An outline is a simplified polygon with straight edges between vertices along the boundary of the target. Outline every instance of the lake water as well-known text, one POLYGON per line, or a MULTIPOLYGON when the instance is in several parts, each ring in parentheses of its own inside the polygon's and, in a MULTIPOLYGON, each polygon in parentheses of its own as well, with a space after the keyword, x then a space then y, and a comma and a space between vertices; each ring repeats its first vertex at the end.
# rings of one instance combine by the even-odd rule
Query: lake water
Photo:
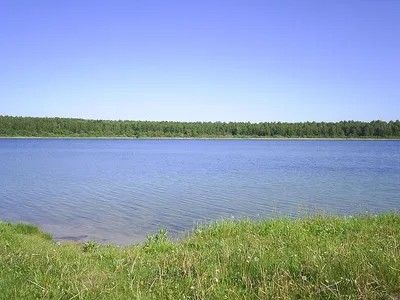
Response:
POLYGON ((229 217, 249 217, 257 219, 280 215, 295 216, 314 211, 324 211, 330 214, 351 215, 367 211, 375 213, 400 209, 400 141, 268 140, 104 140, 82 139, 0 139, 0 220, 16 222, 20 221, 32 223, 53 234, 55 239, 95 240, 100 242, 126 244, 144 240, 148 234, 153 234, 161 228, 167 229, 172 237, 176 237, 193 228, 194 224, 229 217))

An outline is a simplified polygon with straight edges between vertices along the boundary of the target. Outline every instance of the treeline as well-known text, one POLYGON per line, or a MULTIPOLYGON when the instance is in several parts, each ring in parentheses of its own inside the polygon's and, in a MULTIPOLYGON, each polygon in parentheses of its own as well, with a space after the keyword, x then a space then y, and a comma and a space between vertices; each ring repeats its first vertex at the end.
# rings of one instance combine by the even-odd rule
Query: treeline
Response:
POLYGON ((349 121, 333 122, 304 122, 294 123, 272 122, 253 123, 247 122, 186 122, 156 121, 128 121, 90 120, 70 118, 47 118, 0 116, 0 136, 7 137, 123 137, 195 137, 239 137, 278 138, 282 137, 291 138, 400 138, 400 120, 387 122, 378 120, 370 122, 349 121))

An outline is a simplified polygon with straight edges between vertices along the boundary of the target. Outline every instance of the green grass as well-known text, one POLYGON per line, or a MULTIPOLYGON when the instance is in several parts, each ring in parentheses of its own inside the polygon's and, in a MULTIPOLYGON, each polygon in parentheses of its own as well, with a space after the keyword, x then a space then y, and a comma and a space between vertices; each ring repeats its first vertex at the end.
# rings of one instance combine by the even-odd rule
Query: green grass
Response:
POLYGON ((294 220, 284 218, 255 222, 248 220, 237 221, 225 220, 204 226, 200 226, 185 238, 177 242, 170 242, 164 230, 148 238, 145 243, 126 247, 99 245, 94 242, 78 243, 54 243, 48 234, 43 233, 34 226, 21 224, 0 223, 0 299, 205 299, 302 299, 306 298, 325 299, 400 299, 400 213, 390 213, 377 216, 368 215, 349 218, 315 216, 294 220))

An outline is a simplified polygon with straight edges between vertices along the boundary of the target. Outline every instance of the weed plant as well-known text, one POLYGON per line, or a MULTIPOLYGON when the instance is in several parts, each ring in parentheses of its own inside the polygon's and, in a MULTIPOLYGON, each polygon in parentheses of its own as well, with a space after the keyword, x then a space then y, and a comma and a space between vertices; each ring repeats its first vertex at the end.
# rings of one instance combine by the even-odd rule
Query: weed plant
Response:
POLYGON ((306 299, 400 299, 400 213, 389 213, 376 216, 368 215, 349 217, 312 216, 294 220, 283 218, 255 222, 248 220, 223 220, 198 227, 178 242, 171 242, 165 230, 150 236, 145 243, 124 247, 98 244, 94 242, 52 242, 50 235, 42 232, 35 225, 0 223, 0 299, 306 299))

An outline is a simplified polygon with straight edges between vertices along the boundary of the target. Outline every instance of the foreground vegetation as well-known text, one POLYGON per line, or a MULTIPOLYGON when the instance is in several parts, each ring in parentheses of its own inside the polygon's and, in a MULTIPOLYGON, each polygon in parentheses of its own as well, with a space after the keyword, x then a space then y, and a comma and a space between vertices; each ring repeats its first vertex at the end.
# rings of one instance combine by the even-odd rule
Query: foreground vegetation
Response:
POLYGON ((7 137, 128 137, 132 138, 157 137, 202 138, 213 138, 217 137, 238 138, 327 138, 400 138, 400 120, 387 122, 381 121, 364 122, 346 121, 333 123, 319 122, 288 123, 274 122, 253 123, 237 122, 166 122, 144 121, 126 121, 90 120, 66 118, 42 118, 22 117, 0 116, 0 136, 7 137))
POLYGON ((30 225, 20 224, 0 223, 0 299, 176 299, 253 299, 282 298, 286 299, 307 298, 332 299, 397 299, 400 295, 400 214, 391 213, 377 216, 365 216, 346 218, 318 216, 303 218, 298 220, 278 219, 260 222, 227 220, 196 228, 190 235, 178 242, 171 242, 164 231, 149 237, 145 243, 122 248, 108 245, 99 245, 94 242, 78 243, 65 243, 53 242, 50 236, 30 225))

